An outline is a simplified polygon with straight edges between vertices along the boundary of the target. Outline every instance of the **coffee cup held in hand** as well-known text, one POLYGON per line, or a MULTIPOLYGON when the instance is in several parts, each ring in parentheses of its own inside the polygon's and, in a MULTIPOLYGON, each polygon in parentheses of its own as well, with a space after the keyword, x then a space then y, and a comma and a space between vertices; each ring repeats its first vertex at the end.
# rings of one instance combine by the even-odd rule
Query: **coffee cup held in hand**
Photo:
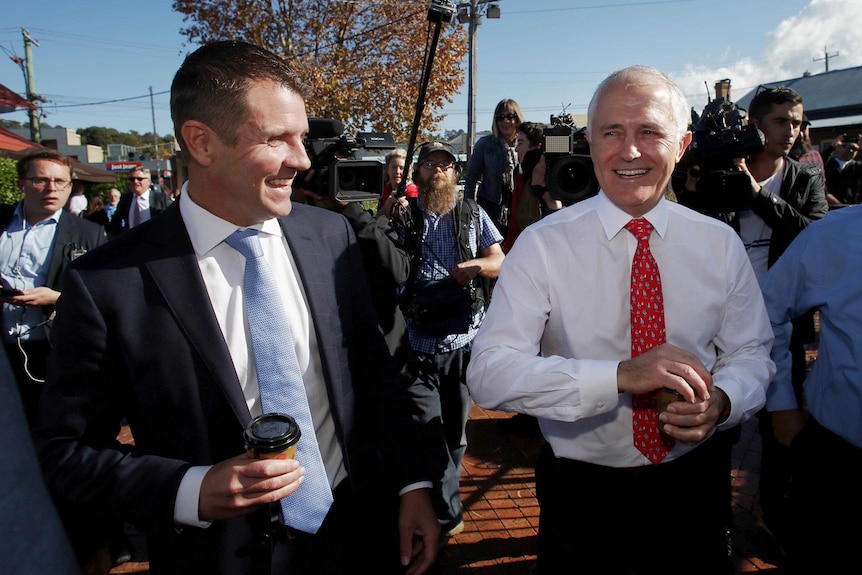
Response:
MULTIPOLYGON (((670 403, 684 400, 681 394, 673 390, 667 388, 663 388, 656 391, 656 406, 658 414, 660 414, 665 411, 670 403)), ((659 420, 659 428, 663 433, 664 429, 664 423, 659 420)))
POLYGON ((267 413, 252 419, 246 427, 243 435, 244 443, 248 457, 256 459, 295 459, 296 451, 296 446, 301 436, 301 432, 297 423, 293 417, 282 413, 267 413))

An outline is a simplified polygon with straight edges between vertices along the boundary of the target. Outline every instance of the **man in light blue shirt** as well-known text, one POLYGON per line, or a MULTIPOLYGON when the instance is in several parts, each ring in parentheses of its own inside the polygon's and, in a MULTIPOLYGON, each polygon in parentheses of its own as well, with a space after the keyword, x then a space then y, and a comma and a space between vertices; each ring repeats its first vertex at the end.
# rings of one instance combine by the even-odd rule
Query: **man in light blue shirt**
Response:
POLYGON ((19 203, 0 205, 0 279, 4 290, 0 295, 2 306, 2 336, 11 367, 16 378, 30 426, 34 424, 49 350, 48 331, 56 302, 61 293, 63 272, 70 261, 107 240, 102 226, 73 214, 64 208, 68 201, 74 176, 69 158, 53 150, 40 150, 23 157, 17 163, 18 185, 24 197, 19 203))
POLYGON ((766 407, 771 414, 776 439, 792 449, 793 479, 789 494, 788 534, 790 538, 786 547, 790 573, 839 572, 853 557, 862 529, 857 519, 862 510, 862 491, 858 489, 862 459, 862 251, 858 246, 858 235, 862 220, 862 208, 852 207, 830 213, 824 220, 813 223, 799 235, 763 278, 761 288, 776 337, 771 354, 778 372, 768 389, 766 407), (818 310, 820 328, 817 360, 805 381, 803 405, 798 402, 791 381, 791 355, 789 349, 791 321, 810 310, 818 310))

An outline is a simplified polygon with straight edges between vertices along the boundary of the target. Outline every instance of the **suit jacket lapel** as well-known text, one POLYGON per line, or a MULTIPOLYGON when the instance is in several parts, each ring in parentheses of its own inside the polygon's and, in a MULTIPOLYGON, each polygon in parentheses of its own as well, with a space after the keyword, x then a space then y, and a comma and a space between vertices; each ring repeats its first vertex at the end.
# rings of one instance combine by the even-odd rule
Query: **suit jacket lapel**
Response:
POLYGON ((185 332, 193 347, 197 349, 200 357, 225 395, 239 421, 244 425, 250 420, 250 414, 226 344, 211 305, 189 237, 181 217, 179 201, 169 207, 162 215, 155 219, 143 241, 151 242, 158 251, 160 257, 151 259, 145 264, 181 328, 185 332))
POLYGON ((321 243, 322 237, 318 230, 314 230, 307 219, 298 214, 296 205, 290 215, 280 220, 287 241, 298 270, 308 303, 315 331, 331 408, 339 412, 342 407, 340 401, 344 396, 338 363, 339 354, 336 350, 341 344, 341 333, 337 315, 338 306, 328 266, 332 265, 330 252, 321 243))

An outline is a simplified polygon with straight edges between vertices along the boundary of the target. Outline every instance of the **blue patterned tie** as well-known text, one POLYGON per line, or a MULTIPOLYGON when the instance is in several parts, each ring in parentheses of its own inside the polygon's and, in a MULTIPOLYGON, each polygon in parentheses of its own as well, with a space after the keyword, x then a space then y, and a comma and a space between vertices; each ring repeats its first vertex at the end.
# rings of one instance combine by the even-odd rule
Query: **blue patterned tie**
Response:
POLYGON ((317 533, 333 501, 332 495, 319 448, 290 328, 274 276, 264 257, 257 230, 248 229, 235 232, 224 241, 243 255, 246 259, 243 287, 243 295, 258 379, 262 413, 280 412, 292 415, 300 426, 301 436, 297 449, 296 459, 306 468, 306 474, 303 483, 295 493, 281 500, 281 521, 287 525, 303 532, 317 533))

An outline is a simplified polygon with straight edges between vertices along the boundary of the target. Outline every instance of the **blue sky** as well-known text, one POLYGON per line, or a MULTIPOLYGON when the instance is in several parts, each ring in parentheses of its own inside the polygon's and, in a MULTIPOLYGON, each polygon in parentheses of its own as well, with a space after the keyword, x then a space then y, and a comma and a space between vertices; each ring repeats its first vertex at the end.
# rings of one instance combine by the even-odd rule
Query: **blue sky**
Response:
MULTIPOLYGON (((680 84, 692 105, 700 112, 716 80, 731 78, 733 100, 741 97, 759 84, 825 71, 827 53, 831 70, 862 65, 862 0, 499 0, 500 19, 483 19, 476 33, 476 131, 489 130, 494 106, 502 97, 518 100, 528 120, 547 122, 552 113, 584 114, 595 85, 612 70, 634 64, 650 64, 668 73, 680 84)), ((173 75, 190 47, 180 33, 182 16, 172 11, 170 0, 134 2, 127 0, 30 0, 4 3, 0 28, 0 83, 21 95, 26 91, 22 70, 8 56, 24 57, 23 28, 40 44, 32 49, 36 93, 47 98, 45 123, 78 129, 96 125, 144 133, 156 130, 161 136, 172 132, 167 95, 173 75)), ((443 130, 467 129, 467 81, 462 90, 446 108, 443 130)), ((29 123, 27 113, 20 111, 0 115, 0 119, 29 123)))

